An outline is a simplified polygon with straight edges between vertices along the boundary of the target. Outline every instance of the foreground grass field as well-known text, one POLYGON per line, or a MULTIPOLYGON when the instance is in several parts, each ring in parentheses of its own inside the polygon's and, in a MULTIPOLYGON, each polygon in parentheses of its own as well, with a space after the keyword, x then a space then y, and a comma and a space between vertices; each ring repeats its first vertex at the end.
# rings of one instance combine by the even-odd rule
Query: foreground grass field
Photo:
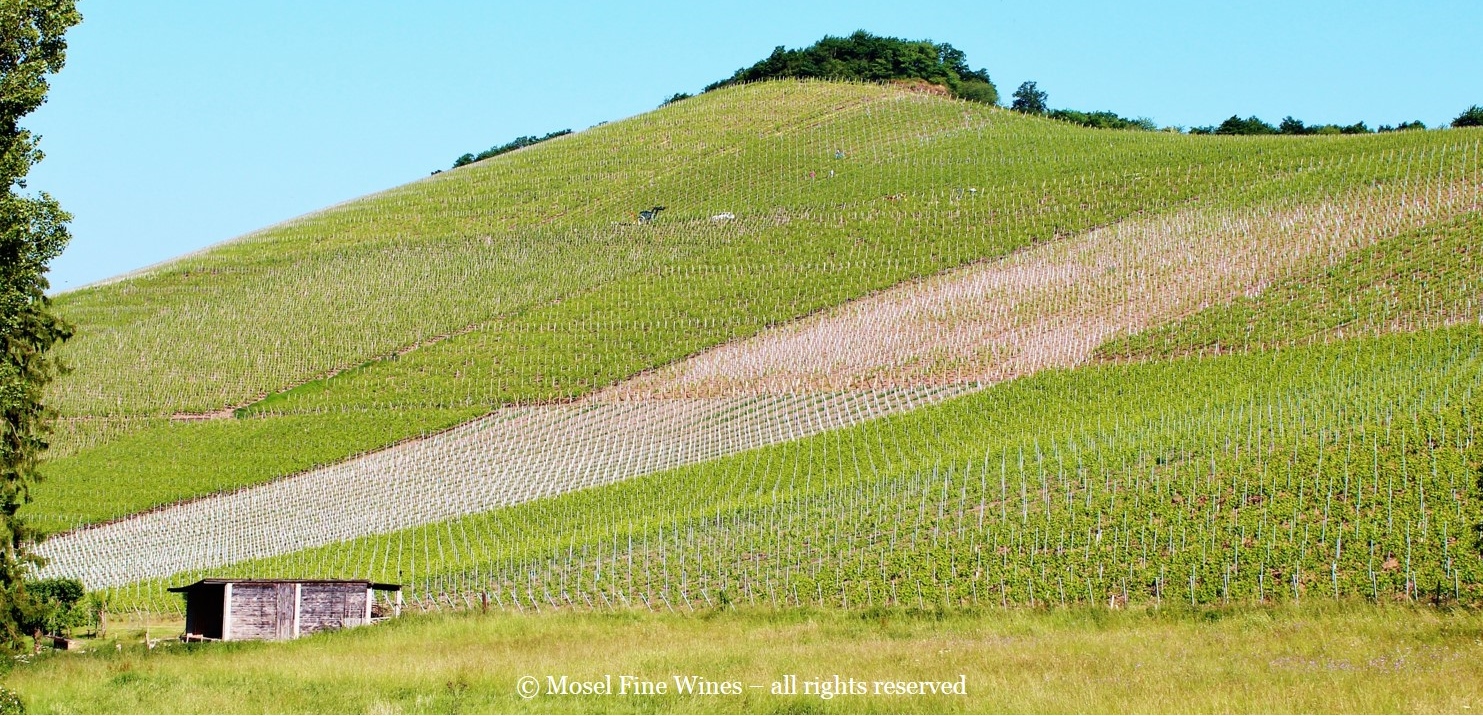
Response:
POLYGON ((1473 612, 1322 602, 1296 608, 1250 608, 1202 611, 1077 609, 1067 610, 904 611, 741 610, 709 612, 693 617, 643 613, 511 615, 470 612, 411 616, 372 628, 317 635, 294 642, 129 647, 116 651, 109 644, 86 654, 55 653, 13 668, 4 680, 34 713, 323 712, 329 713, 674 712, 824 713, 829 712, 1243 712, 1470 713, 1483 707, 1483 615, 1473 612), (536 677, 544 693, 547 677, 600 681, 611 673, 615 691, 623 674, 669 684, 663 695, 519 696, 520 677, 536 677), (966 695, 842 695, 824 699, 807 681, 843 681, 919 681, 962 682, 966 695), (739 682, 740 694, 720 696, 676 695, 675 676, 739 682), (773 695, 772 683, 796 675, 797 695, 773 695))

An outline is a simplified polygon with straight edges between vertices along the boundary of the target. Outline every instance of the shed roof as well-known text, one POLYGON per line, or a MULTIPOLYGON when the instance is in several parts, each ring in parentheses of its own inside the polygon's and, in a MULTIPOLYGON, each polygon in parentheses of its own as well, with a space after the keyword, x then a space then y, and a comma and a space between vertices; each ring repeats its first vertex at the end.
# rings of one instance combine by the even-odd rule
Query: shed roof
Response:
POLYGON ((203 578, 191 584, 167 589, 168 592, 181 593, 187 592, 199 586, 212 585, 239 584, 329 584, 362 585, 366 588, 382 591, 398 591, 403 587, 398 584, 372 582, 368 580, 344 579, 292 579, 246 578, 241 579, 227 578, 203 578))

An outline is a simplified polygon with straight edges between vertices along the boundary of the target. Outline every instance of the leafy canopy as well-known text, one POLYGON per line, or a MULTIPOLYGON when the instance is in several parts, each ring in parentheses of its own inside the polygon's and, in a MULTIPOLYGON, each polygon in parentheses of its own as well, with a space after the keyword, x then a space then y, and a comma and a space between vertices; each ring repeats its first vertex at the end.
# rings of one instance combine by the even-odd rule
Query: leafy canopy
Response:
POLYGON ((64 635, 69 634, 74 628, 86 626, 97 626, 103 602, 95 596, 89 598, 81 581, 70 578, 53 578, 32 582, 27 585, 28 595, 27 603, 21 614, 20 625, 25 631, 64 635))
POLYGON ((540 136, 521 136, 505 144, 496 146, 476 154, 469 153, 461 156, 454 161, 453 168, 458 168, 472 163, 537 144, 550 139, 571 134, 572 129, 563 129, 540 136))
POLYGON ((1031 114, 1043 114, 1047 112, 1048 93, 1039 90, 1035 81, 1026 81, 1019 86, 1013 94, 1011 109, 1020 112, 1031 114))
POLYGON ((1085 112, 1067 109, 1050 110, 1046 115, 1051 118, 1099 129, 1127 129, 1147 131, 1153 131, 1157 129, 1155 124, 1150 118, 1127 118, 1110 111, 1101 111, 1085 112))
POLYGON ((1155 130, 1156 126, 1152 120, 1147 118, 1134 119, 1121 116, 1111 111, 1094 111, 1090 112, 1068 109, 1049 110, 1048 105, 1048 93, 1039 89, 1036 81, 1026 81, 1019 86, 1013 94, 1012 110, 1028 114, 1044 115, 1050 118, 1098 129, 1127 129, 1147 131, 1155 130))
POLYGON ((42 403, 44 388, 61 370, 48 352, 53 345, 70 337, 72 328, 53 313, 45 293, 49 285, 45 277, 48 262, 60 254, 70 237, 65 224, 72 218, 48 195, 29 196, 18 194, 32 165, 42 158, 35 136, 19 125, 22 118, 43 104, 48 88, 47 75, 60 70, 65 61, 65 31, 82 20, 73 0, 5 0, 0 3, 0 349, 0 482, 0 642, 18 647, 26 615, 35 612, 24 581, 30 567, 41 561, 29 551, 35 535, 16 512, 29 498, 29 487, 41 478, 37 466, 45 448, 51 414, 42 403))
POLYGON ((1328 124, 1316 125, 1309 125, 1291 116, 1287 116, 1275 127, 1254 116, 1243 119, 1234 115, 1217 126, 1194 127, 1190 130, 1190 134, 1261 135, 1270 135, 1277 134, 1293 136, 1314 135, 1363 134, 1378 132, 1425 130, 1427 125, 1419 121, 1403 122, 1396 126, 1383 125, 1377 130, 1373 130, 1363 121, 1347 125, 1328 124))
POLYGON ((1279 133, 1279 129, 1254 116, 1243 119, 1236 115, 1233 115, 1215 129, 1214 134, 1255 135, 1270 135, 1279 133))
POLYGON ((920 80, 947 87, 958 98, 990 104, 998 103, 998 92, 985 69, 974 70, 967 64, 966 55, 949 44, 920 40, 915 41, 879 36, 860 30, 847 37, 828 36, 807 48, 792 50, 779 46, 765 59, 705 88, 708 91, 735 84, 782 78, 808 78, 863 81, 920 80))

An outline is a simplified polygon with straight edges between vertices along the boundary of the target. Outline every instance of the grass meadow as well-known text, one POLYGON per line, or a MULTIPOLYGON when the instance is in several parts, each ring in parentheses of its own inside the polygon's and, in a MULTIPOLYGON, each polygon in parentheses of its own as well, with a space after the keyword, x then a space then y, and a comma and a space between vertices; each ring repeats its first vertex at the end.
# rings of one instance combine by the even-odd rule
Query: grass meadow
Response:
POLYGON ((713 611, 690 616, 628 612, 519 615, 470 612, 414 615, 368 628, 315 635, 295 642, 141 646, 136 626, 115 628, 113 640, 94 642, 89 653, 49 653, 12 669, 3 682, 21 694, 31 712, 196 713, 635 713, 990 713, 994 712, 1471 713, 1483 707, 1483 616, 1479 612, 1321 601, 1298 608, 1148 609, 873 610, 753 609, 713 611), (671 693, 651 695, 518 695, 520 677, 562 677, 578 681, 630 676, 669 683, 671 693), (819 695, 805 692, 809 680, 959 681, 967 687, 965 695, 819 695), (674 676, 741 682, 741 694, 701 696, 672 693, 674 676), (773 695, 772 683, 796 675, 797 695, 773 695))

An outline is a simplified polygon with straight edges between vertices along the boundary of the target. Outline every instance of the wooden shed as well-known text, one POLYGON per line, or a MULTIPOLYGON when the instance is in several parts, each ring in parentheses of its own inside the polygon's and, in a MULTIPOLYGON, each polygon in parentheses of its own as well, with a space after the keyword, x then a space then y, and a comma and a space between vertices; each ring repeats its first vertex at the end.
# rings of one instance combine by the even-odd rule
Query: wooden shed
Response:
POLYGON ((288 639, 317 631, 363 625, 387 616, 400 616, 401 585, 376 583, 364 580, 292 580, 207 578, 189 585, 168 589, 184 596, 186 609, 185 640, 215 640, 288 639), (384 603, 375 600, 376 591, 390 592, 384 603))

